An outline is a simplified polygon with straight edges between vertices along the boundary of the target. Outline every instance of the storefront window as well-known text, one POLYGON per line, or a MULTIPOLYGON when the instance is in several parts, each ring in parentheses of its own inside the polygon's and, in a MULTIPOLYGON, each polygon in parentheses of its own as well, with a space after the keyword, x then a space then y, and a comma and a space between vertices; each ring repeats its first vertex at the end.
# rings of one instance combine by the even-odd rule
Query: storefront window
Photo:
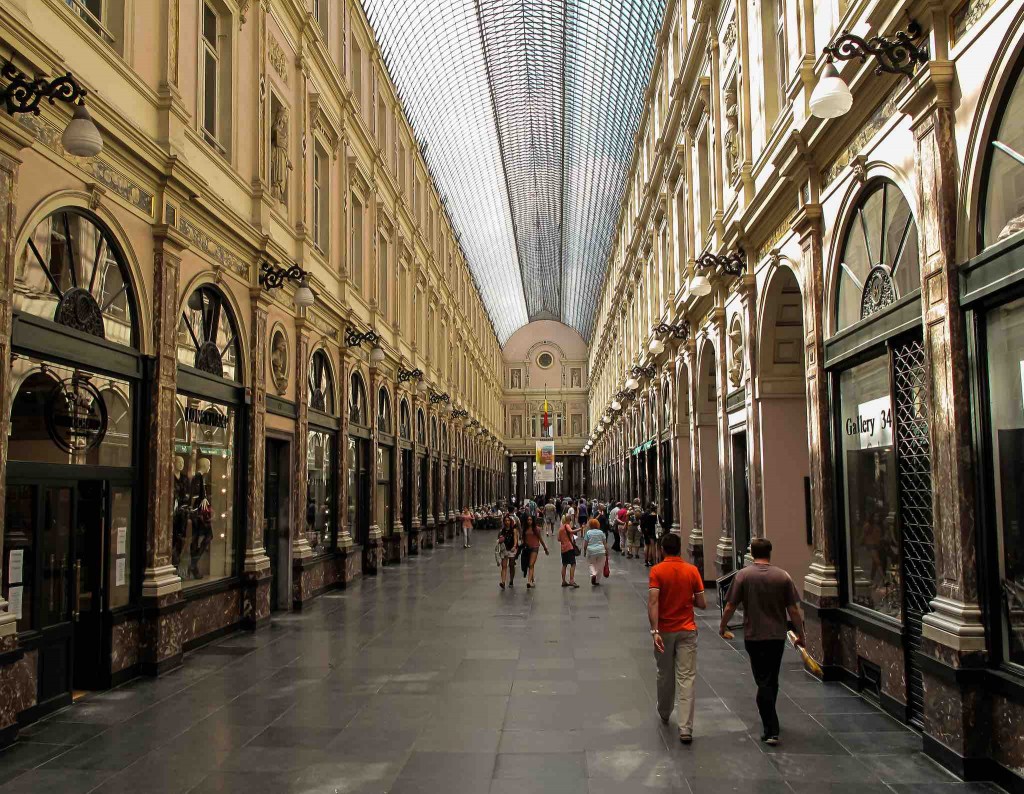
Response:
POLYGON ((389 447, 378 446, 377 450, 376 473, 376 516, 379 527, 386 536, 391 533, 393 525, 393 518, 391 513, 392 501, 391 497, 392 451, 389 447))
POLYGON ((1024 298, 989 311, 986 320, 987 361, 990 402, 991 445, 1000 576, 1001 598, 1004 626, 1004 659, 1018 665, 1024 665, 1024 498, 1020 486, 1021 473, 1024 469, 1024 298))
POLYGON ((336 524, 335 515, 335 476, 336 432, 310 428, 308 432, 307 461, 307 493, 306 534, 309 545, 315 553, 328 552, 334 545, 336 524))
POLYGON ((183 309, 179 322, 177 338, 177 357, 179 363, 212 375, 234 381, 238 381, 238 341, 229 308, 218 290, 205 286, 197 289, 190 295, 183 309))
POLYGON ((911 293, 920 287, 920 271, 917 228, 908 203, 899 188, 892 182, 883 179, 873 182, 860 198, 851 218, 839 264, 836 305, 836 331, 843 330, 911 293))
POLYGON ((901 616, 901 586, 899 536, 897 522, 897 483, 889 373, 889 359, 886 355, 840 373, 840 428, 844 490, 848 594, 851 602, 898 620, 901 616))
POLYGON ((120 249, 113 237, 91 214, 76 208, 66 208, 53 213, 35 227, 17 264, 13 297, 15 309, 50 320, 71 329, 126 346, 134 345, 134 323, 131 287, 120 249))
POLYGON ((982 234, 983 248, 1024 230, 1024 125, 1020 124, 1024 112, 1024 82, 1018 73, 1016 83, 1001 113, 1000 122, 990 144, 982 234))
POLYGON ((235 453, 235 409, 231 406, 179 393, 176 397, 177 415, 173 445, 173 494, 172 563, 186 588, 232 576, 235 571, 235 536, 234 503, 236 476, 235 453))
POLYGON ((18 384, 11 410, 12 425, 8 453, 9 460, 82 465, 130 467, 132 463, 132 389, 127 381, 83 369, 56 364, 16 354, 12 364, 12 381, 18 384))

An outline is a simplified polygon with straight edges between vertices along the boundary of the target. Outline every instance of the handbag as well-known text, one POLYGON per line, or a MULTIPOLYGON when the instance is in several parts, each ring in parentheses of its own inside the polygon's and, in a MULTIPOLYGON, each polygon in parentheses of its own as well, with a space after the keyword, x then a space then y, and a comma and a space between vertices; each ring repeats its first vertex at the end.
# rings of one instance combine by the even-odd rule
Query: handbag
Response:
POLYGON ((606 555, 606 559, 604 565, 603 574, 605 578, 610 577, 610 567, 608 559, 606 555))

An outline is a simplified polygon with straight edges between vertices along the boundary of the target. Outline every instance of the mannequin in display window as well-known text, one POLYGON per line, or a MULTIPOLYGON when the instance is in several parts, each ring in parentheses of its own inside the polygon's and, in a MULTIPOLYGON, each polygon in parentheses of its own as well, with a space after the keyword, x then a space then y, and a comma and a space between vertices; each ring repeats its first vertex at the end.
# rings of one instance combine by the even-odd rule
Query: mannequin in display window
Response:
POLYGON ((188 533, 190 516, 190 486, 189 479, 185 471, 185 459, 179 455, 174 457, 173 462, 174 471, 173 478, 173 518, 172 541, 172 564, 176 567, 178 566, 188 533))
POLYGON ((199 562, 209 549, 213 534, 212 525, 212 510, 208 496, 210 492, 207 481, 212 466, 209 458, 202 457, 198 459, 196 472, 191 481, 192 537, 190 551, 191 560, 190 573, 194 579, 200 579, 204 577, 199 568, 199 562))

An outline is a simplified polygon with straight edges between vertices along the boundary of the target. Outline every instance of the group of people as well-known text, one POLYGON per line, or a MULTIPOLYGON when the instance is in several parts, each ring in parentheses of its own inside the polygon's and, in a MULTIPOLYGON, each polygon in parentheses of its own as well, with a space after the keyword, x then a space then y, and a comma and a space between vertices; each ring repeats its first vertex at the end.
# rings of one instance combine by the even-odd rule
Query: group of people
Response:
MULTIPOLYGON (((499 588, 514 587, 517 558, 528 589, 536 586, 536 563, 541 550, 549 555, 546 537, 556 536, 561 556, 562 587, 579 588, 574 578, 579 554, 587 558, 592 587, 600 586, 600 579, 610 575, 610 558, 614 552, 640 560, 642 548, 645 567, 649 567, 648 615, 657 671, 657 712, 666 725, 676 707, 680 741, 689 745, 693 740, 698 633, 694 610, 707 608, 702 571, 682 559, 680 535, 664 531, 654 504, 643 510, 639 502, 607 504, 582 499, 547 499, 541 508, 533 498, 503 513, 496 508, 477 514, 465 508, 462 515, 465 546, 469 548, 473 526, 499 525, 494 557, 501 570, 499 588)), ((780 743, 780 728, 776 705, 782 659, 789 626, 794 627, 790 636, 798 646, 804 642, 798 592, 789 574, 771 563, 771 541, 756 537, 749 548, 754 562, 736 573, 723 608, 719 634, 730 639, 729 623, 738 608, 743 610, 743 640, 757 688, 756 702, 762 723, 762 741, 772 746, 780 743)))

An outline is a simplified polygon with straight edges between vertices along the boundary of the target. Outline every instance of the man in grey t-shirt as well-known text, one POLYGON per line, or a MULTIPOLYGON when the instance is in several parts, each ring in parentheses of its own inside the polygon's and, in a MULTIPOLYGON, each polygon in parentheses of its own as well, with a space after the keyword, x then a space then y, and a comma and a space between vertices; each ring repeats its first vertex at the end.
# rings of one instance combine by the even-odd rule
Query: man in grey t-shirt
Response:
POLYGON ((545 534, 550 535, 557 530, 557 512, 553 500, 549 499, 543 509, 543 519, 545 534))
POLYGON ((755 562, 736 574, 730 587, 720 626, 720 634, 725 635, 729 621, 741 603, 744 608, 744 642, 757 688, 757 705, 763 725, 762 741, 770 745, 778 745, 780 728, 776 707, 779 684, 779 675, 787 632, 787 617, 794 624, 798 645, 804 643, 802 618, 799 608, 799 594, 789 574, 770 563, 772 544, 767 538, 756 538, 751 543, 751 554, 755 562))

